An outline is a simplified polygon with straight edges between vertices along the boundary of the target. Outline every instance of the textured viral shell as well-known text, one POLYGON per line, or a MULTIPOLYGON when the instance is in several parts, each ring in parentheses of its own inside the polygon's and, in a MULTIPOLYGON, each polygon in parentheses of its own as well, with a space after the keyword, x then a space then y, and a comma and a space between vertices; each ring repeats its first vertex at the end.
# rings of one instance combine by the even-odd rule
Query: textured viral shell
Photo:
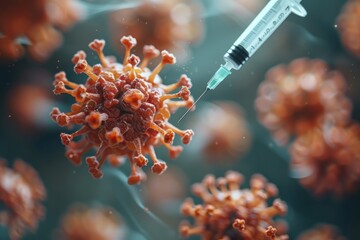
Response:
POLYGON ((254 240, 277 239, 288 239, 288 236, 281 233, 277 233, 277 229, 273 226, 275 223, 272 218, 278 215, 284 215, 287 211, 287 205, 279 199, 275 199, 272 205, 268 207, 267 200, 277 195, 277 189, 275 185, 270 183, 261 175, 253 175, 250 181, 250 189, 240 188, 240 186, 243 182, 243 177, 240 173, 234 172, 228 172, 224 178, 215 178, 212 174, 205 177, 202 183, 193 185, 193 193, 201 199, 202 203, 195 205, 191 198, 185 200, 181 209, 182 214, 194 219, 194 226, 190 226, 187 222, 182 223, 180 227, 180 232, 183 237, 188 237, 192 235, 200 235, 203 240, 232 239, 254 240))
POLYGON ((328 122, 333 124, 344 125, 349 122, 352 106, 350 101, 345 95, 346 86, 345 81, 339 72, 332 71, 328 71, 327 66, 322 60, 316 60, 298 59, 291 62, 288 66, 280 65, 269 70, 264 81, 260 85, 258 91, 258 96, 255 102, 255 106, 258 113, 258 119, 265 127, 269 129, 275 139, 279 144, 283 144, 287 143, 290 136, 303 134, 328 122))
POLYGON ((12 240, 20 239, 24 234, 27 229, 34 231, 37 229, 38 221, 44 217, 44 209, 42 202, 46 197, 46 192, 44 186, 35 170, 30 166, 21 160, 17 160, 14 162, 13 169, 7 167, 4 160, 0 160, 0 203, 5 206, 5 210, 0 211, 0 224, 5 224, 9 230, 9 235, 12 240))
POLYGON ((183 131, 174 126, 168 121, 172 114, 180 107, 190 107, 193 102, 189 89, 191 85, 190 79, 183 74, 176 83, 169 85, 162 84, 158 74, 165 64, 174 64, 176 60, 174 56, 166 51, 161 52, 162 59, 158 66, 151 72, 147 67, 148 61, 161 53, 152 46, 144 46, 144 58, 141 64, 138 56, 130 55, 130 51, 136 44, 136 39, 130 36, 120 39, 126 50, 123 63, 118 63, 103 54, 102 50, 105 44, 104 40, 94 40, 88 46, 98 54, 101 64, 90 66, 87 62, 85 52, 80 51, 74 55, 73 60, 75 66, 73 70, 77 73, 85 73, 88 77, 84 85, 74 83, 68 80, 64 72, 60 72, 55 76, 54 89, 55 94, 65 93, 75 97, 76 103, 71 106, 71 112, 64 113, 55 107, 51 113, 51 118, 61 126, 80 125, 80 129, 71 134, 61 133, 61 139, 66 148, 66 155, 69 160, 78 165, 82 162, 82 155, 93 147, 97 149, 95 156, 86 157, 86 162, 89 168, 89 172, 96 178, 102 177, 101 167, 106 159, 110 160, 111 165, 116 166, 122 163, 124 158, 128 158, 131 166, 131 173, 128 179, 129 184, 138 184, 144 176, 141 168, 149 163, 145 155, 149 155, 153 163, 152 172, 160 174, 167 169, 166 163, 158 159, 155 153, 154 146, 164 145, 169 151, 170 157, 176 158, 182 150, 182 146, 171 146, 176 133, 180 135, 184 144, 188 144, 191 140, 193 133, 192 129, 183 131), (78 136, 83 136, 76 143, 73 139, 78 136), (174 98, 181 98, 183 101, 173 101, 174 98), (176 93, 170 93, 178 88, 182 88, 176 93))

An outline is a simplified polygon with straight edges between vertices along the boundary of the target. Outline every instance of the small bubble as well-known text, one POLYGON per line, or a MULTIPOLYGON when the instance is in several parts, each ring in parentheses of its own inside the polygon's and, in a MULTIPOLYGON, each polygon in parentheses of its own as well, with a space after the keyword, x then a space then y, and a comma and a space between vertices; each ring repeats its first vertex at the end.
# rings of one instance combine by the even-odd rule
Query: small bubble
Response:
POLYGON ((11 116, 13 115, 8 115, 9 118, 13 117, 11 116))
POLYGON ((336 28, 339 26, 336 24, 333 26, 336 28))

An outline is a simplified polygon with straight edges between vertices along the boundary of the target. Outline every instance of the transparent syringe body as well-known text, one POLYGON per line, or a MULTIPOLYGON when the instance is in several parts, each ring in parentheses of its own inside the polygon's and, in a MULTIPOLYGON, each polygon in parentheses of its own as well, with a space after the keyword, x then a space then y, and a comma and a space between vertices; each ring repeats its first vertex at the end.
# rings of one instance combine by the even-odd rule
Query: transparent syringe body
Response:
POLYGON ((292 12, 300 16, 306 16, 306 11, 300 4, 301 0, 270 0, 266 6, 262 10, 250 24, 246 29, 234 43, 224 56, 225 61, 229 67, 233 68, 238 70, 243 64, 246 60, 252 56, 283 22, 292 12))

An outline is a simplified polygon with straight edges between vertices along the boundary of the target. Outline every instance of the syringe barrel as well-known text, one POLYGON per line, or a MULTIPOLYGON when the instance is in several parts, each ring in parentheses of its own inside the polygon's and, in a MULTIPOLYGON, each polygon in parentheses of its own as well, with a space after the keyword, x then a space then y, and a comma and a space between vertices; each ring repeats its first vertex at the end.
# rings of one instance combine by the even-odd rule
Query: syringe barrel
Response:
POLYGON ((260 47, 272 34, 291 13, 293 12, 301 16, 305 16, 306 12, 300 4, 301 0, 270 0, 266 6, 262 10, 250 24, 246 29, 234 43, 224 56, 225 61, 232 64, 234 69, 238 69, 244 64, 246 60, 254 54, 260 47))

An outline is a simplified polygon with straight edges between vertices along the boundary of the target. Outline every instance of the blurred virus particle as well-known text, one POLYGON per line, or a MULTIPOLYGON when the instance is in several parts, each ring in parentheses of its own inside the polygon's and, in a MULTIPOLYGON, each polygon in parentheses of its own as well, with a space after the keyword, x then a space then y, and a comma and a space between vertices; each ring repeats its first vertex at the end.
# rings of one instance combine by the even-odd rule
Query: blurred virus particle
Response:
POLYGON ((265 6, 266 2, 267 1, 261 0, 229 0, 225 2, 221 2, 217 1, 213 3, 216 4, 216 8, 229 13, 231 13, 226 15, 228 15, 232 18, 237 21, 242 21, 250 19, 254 17, 254 15, 258 13, 263 6, 265 6))
POLYGON ((345 4, 337 20, 337 28, 339 32, 342 42, 344 45, 350 52, 360 58, 360 31, 359 27, 360 23, 360 0, 348 0, 345 4))
POLYGON ((0 12, 0 33, 3 33, 0 37, 0 59, 11 60, 19 59, 23 55, 24 49, 21 43, 21 39, 25 39, 28 51, 32 58, 38 61, 46 59, 62 42, 62 35, 57 29, 64 30, 70 27, 75 21, 79 19, 79 10, 74 0, 35 0, 31 1, 25 0, 16 0, 12 1, 2 1, 0 12))
POLYGON ((319 224, 314 228, 310 230, 306 231, 299 236, 298 235, 297 240, 346 240, 346 238, 341 236, 338 231, 337 228, 331 225, 325 224, 319 224))
POLYGON ((72 207, 68 211, 62 219, 60 226, 56 233, 56 238, 63 240, 119 240, 124 239, 126 231, 124 224, 118 213, 112 208, 103 206, 91 207, 86 206, 77 204, 72 207))
POLYGON ((42 202, 46 197, 46 192, 42 182, 34 169, 26 163, 20 160, 15 161, 12 169, 6 166, 5 160, 0 160, 0 206, 4 207, 0 209, 0 224, 6 225, 9 230, 9 236, 11 240, 21 239, 27 229, 34 231, 37 229, 38 221, 44 217, 44 209, 42 202))
POLYGON ((251 135, 248 128, 248 125, 243 112, 239 105, 234 102, 228 101, 219 101, 212 104, 208 103, 193 115, 195 116, 190 120, 194 126, 193 129, 199 134, 193 144, 197 149, 201 149, 203 155, 211 162, 218 162, 222 163, 226 160, 230 161, 238 158, 244 155, 250 147, 251 143, 251 135))
POLYGON ((274 184, 270 183, 261 175, 253 175, 250 181, 250 189, 240 189, 240 186, 243 182, 243 176, 239 173, 230 171, 226 174, 225 178, 220 178, 216 179, 213 175, 206 176, 201 184, 197 184, 193 185, 193 193, 201 199, 203 203, 195 206, 191 198, 185 200, 181 209, 182 214, 194 218, 194 226, 190 226, 186 221, 180 225, 180 232, 183 237, 188 237, 192 235, 201 235, 203 239, 235 239, 252 240, 275 239, 288 239, 288 236, 277 231, 273 217, 280 215, 284 215, 287 211, 287 205, 279 199, 274 200, 272 206, 268 206, 267 199, 277 196, 278 192, 277 188, 274 184))
POLYGON ((181 201, 185 198, 187 190, 186 189, 187 183, 188 181, 183 171, 180 169, 172 167, 173 168, 169 169, 160 176, 152 174, 146 180, 142 189, 143 196, 145 203, 146 207, 157 216, 169 225, 174 226, 178 226, 179 217, 178 210, 181 204, 181 201))
POLYGON ((351 115, 352 105, 348 98, 345 95, 346 87, 346 83, 341 74, 336 71, 329 71, 327 65, 321 60, 296 59, 287 66, 281 65, 275 67, 269 70, 267 74, 264 82, 260 84, 258 91, 258 96, 255 102, 255 106, 258 113, 258 119, 265 127, 269 129, 276 141, 281 145, 286 144, 290 136, 303 134, 310 130, 320 126, 329 121, 333 124, 344 125, 348 123, 351 115))
POLYGON ((121 36, 130 34, 136 38, 140 46, 151 44, 160 49, 167 49, 179 55, 183 54, 189 44, 197 42, 200 40, 203 34, 203 25, 200 16, 201 12, 201 8, 198 2, 191 0, 144 0, 138 7, 131 9, 115 11, 110 16, 110 28, 112 29, 114 42, 117 44, 118 40, 121 36))
POLYGON ((72 105, 70 113, 62 113, 57 107, 51 113, 51 118, 61 126, 81 125, 80 129, 71 134, 61 133, 61 139, 66 148, 66 157, 77 166, 81 163, 82 155, 93 147, 97 149, 95 156, 86 157, 86 162, 93 177, 102 178, 101 167, 107 158, 112 166, 117 166, 122 163, 125 156, 130 160, 131 173, 128 179, 128 184, 135 184, 140 183, 142 176, 140 169, 148 164, 148 160, 144 155, 149 155, 153 162, 152 171, 157 174, 163 173, 167 167, 166 163, 158 159, 153 148, 158 145, 163 145, 168 149, 171 158, 175 158, 182 152, 182 147, 172 145, 175 134, 181 135, 183 144, 187 144, 192 140, 193 130, 181 130, 168 122, 170 115, 180 107, 190 107, 194 101, 190 93, 191 81, 186 75, 182 75, 178 81, 170 85, 164 85, 158 74, 166 64, 175 64, 176 58, 165 50, 161 52, 162 60, 152 72, 146 67, 149 60, 160 55, 159 50, 149 45, 143 46, 144 59, 140 64, 140 58, 135 55, 130 55, 130 51, 136 44, 136 38, 130 36, 120 39, 126 50, 123 64, 115 62, 113 58, 105 57, 102 50, 105 44, 104 40, 95 40, 88 45, 99 55, 101 64, 90 66, 86 60, 86 55, 84 51, 79 51, 72 59, 75 65, 74 69, 76 73, 85 73, 88 77, 84 85, 75 83, 68 80, 64 72, 56 74, 54 84, 54 94, 67 93, 75 98, 76 103, 72 105), (83 136, 77 143, 72 140, 78 136, 83 136), (181 98, 183 101, 172 101, 176 98, 181 98), (176 88, 181 88, 178 92, 172 93, 176 88))
POLYGON ((309 189, 317 196, 327 193, 331 193, 340 198, 345 193, 355 192, 360 182, 360 125, 355 123, 345 127, 338 127, 334 126, 322 129, 317 129, 297 137, 290 149, 291 159, 291 166, 294 173, 300 178, 300 182, 304 187, 309 189))
POLYGON ((16 126, 27 132, 30 132, 48 127, 49 123, 52 123, 50 119, 48 122, 48 113, 51 109, 54 104, 52 97, 48 90, 45 86, 33 84, 20 84, 22 85, 17 85, 14 89, 10 91, 7 97, 8 111, 10 117, 12 121, 16 122, 16 126))

